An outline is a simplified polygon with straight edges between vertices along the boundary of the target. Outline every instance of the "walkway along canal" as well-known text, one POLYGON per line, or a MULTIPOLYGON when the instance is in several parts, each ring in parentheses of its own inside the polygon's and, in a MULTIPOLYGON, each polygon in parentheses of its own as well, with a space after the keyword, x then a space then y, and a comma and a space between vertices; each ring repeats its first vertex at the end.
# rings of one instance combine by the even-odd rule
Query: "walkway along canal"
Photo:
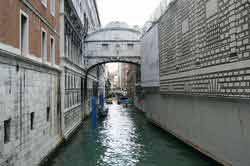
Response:
POLYGON ((84 127, 64 146, 60 148, 54 156, 45 164, 48 166, 123 166, 201 166, 213 166, 218 164, 202 155, 162 130, 154 126, 146 120, 143 114, 133 109, 128 108, 124 108, 118 105, 114 104, 110 106, 110 111, 108 117, 102 121, 98 121, 97 128, 93 129, 90 119, 84 123, 84 127))

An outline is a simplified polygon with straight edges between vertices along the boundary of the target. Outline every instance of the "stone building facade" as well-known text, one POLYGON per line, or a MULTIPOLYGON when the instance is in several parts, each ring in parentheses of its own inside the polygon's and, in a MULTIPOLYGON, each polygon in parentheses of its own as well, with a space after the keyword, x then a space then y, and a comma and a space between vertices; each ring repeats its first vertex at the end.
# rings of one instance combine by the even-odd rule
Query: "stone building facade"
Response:
MULTIPOLYGON (((144 83, 145 99, 145 109, 148 118, 161 127, 195 148, 216 160, 225 165, 244 166, 249 165, 250 146, 249 123, 250 116, 249 109, 249 69, 249 51, 250 47, 249 36, 249 16, 250 6, 248 1, 220 0, 173 0, 164 13, 156 22, 159 27, 158 31, 159 37, 159 78, 160 86, 153 88, 144 83)), ((144 58, 145 54, 141 56, 144 58)))
POLYGON ((148 22, 144 27, 144 32, 141 38, 141 85, 137 87, 138 95, 135 102, 137 106, 140 110, 150 113, 151 110, 147 109, 149 108, 145 106, 151 99, 150 94, 151 93, 159 94, 160 80, 159 61, 160 63, 159 54, 159 27, 157 22, 148 22))
POLYGON ((159 88, 160 84, 159 65, 159 27, 157 23, 153 24, 151 23, 147 30, 144 31, 146 32, 142 35, 141 40, 141 86, 147 88, 159 88))
MULTIPOLYGON (((62 110, 62 121, 63 135, 67 138, 81 122, 84 117, 84 110, 88 112, 85 108, 83 99, 84 93, 84 81, 86 73, 87 62, 84 56, 84 41, 89 31, 93 31, 100 27, 100 22, 99 18, 96 4, 95 0, 84 1, 80 0, 64 0, 61 5, 60 12, 61 13, 60 20, 60 34, 61 38, 60 53, 61 61, 60 65, 63 71, 61 76, 62 110)), ((93 76, 95 80, 97 77, 96 73, 93 76)))
MULTIPOLYGON (((84 81, 88 62, 84 56, 84 40, 89 32, 94 31, 100 27, 100 22, 97 8, 95 0, 34 0, 30 1, 26 0, 0 0, 0 73, 1 77, 0 82, 0 166, 20 166, 37 165, 66 138, 71 134, 84 118, 85 113, 89 113, 89 110, 84 110, 83 96, 84 90, 84 81)), ((91 78, 90 83, 98 82, 98 78, 104 79, 97 74, 104 73, 104 67, 102 70, 88 75, 91 78)), ((89 91, 91 91, 89 99, 93 93, 93 85, 89 91)))
POLYGON ((0 82, 0 166, 19 166, 36 165, 53 149, 57 146, 61 139, 61 123, 59 79, 60 70, 59 65, 60 60, 59 55, 59 1, 53 0, 42 1, 12 0, 0 0, 0 73, 1 77, 0 82))
POLYGON ((249 98, 249 94, 250 90, 248 84, 249 81, 248 64, 250 44, 249 39, 249 3, 246 1, 232 1, 234 0, 224 1, 213 0, 205 1, 184 1, 178 0, 170 4, 167 14, 163 16, 159 23, 160 30, 160 34, 161 81, 161 92, 202 95, 203 96, 212 96, 236 98, 249 98))

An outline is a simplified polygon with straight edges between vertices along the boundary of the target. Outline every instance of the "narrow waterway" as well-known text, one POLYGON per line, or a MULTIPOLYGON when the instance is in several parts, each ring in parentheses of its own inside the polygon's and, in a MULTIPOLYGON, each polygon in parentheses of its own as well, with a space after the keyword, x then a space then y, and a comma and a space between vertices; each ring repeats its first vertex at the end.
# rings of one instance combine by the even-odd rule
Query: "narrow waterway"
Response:
POLYGON ((66 145, 59 149, 56 155, 49 161, 48 166, 212 166, 219 165, 200 154, 170 135, 148 122, 142 113, 141 113, 129 108, 123 108, 120 106, 115 104, 110 106, 110 111, 108 117, 102 121, 98 121, 97 129, 92 129, 91 120, 87 121, 77 134, 66 145))

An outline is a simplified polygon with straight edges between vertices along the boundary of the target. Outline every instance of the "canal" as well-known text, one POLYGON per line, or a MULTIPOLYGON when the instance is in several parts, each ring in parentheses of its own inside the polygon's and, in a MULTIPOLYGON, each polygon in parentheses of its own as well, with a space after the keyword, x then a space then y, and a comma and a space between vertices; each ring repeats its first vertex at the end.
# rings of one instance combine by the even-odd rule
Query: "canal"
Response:
POLYGON ((108 117, 102 121, 98 121, 97 128, 94 130, 91 124, 91 120, 86 121, 83 126, 71 140, 64 146, 60 148, 53 156, 46 165, 51 166, 212 166, 219 165, 207 158, 181 142, 172 136, 148 122, 143 114, 130 108, 124 108, 118 105, 114 104, 110 106, 110 111, 108 117))

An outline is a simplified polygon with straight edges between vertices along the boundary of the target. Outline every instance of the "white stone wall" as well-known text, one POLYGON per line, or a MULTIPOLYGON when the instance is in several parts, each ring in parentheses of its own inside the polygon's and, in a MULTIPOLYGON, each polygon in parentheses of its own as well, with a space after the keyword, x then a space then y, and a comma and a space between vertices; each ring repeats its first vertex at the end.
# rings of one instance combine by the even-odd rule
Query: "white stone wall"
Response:
POLYGON ((160 83, 159 82, 159 41, 158 24, 156 24, 147 32, 145 34, 142 38, 141 41, 141 83, 142 87, 158 87, 160 83))
POLYGON ((89 28, 89 32, 92 32, 98 29, 99 29, 100 26, 99 21, 98 14, 95 7, 95 0, 72 0, 73 3, 79 17, 80 18, 83 25, 85 24, 84 15, 85 14, 88 20, 89 28))
MULTIPOLYGON (((79 39, 84 40, 77 37, 82 37, 82 35, 78 32, 73 31, 74 27, 77 30, 76 25, 73 20, 70 25, 69 22, 66 27, 64 21, 66 20, 63 15, 63 20, 61 23, 62 34, 66 36, 61 38, 61 43, 65 44, 60 46, 61 55, 65 55, 65 59, 63 56, 60 61, 63 72, 63 76, 61 76, 61 81, 62 103, 61 101, 62 109, 62 129, 64 137, 67 139, 79 125, 82 121, 86 112, 89 112, 89 108, 84 106, 83 98, 81 94, 87 93, 83 91, 84 87, 82 87, 85 76, 87 67, 85 63, 86 61, 83 54, 80 49, 85 47, 83 45, 79 45, 80 43, 79 39), (72 31, 76 34, 69 33, 67 32, 72 31)), ((98 15, 98 12, 95 7, 95 0, 71 0, 78 15, 80 19, 79 23, 81 22, 83 26, 87 23, 84 21, 88 21, 88 28, 89 32, 98 29, 100 26, 98 15)), ((92 76, 96 78, 96 73, 92 76)), ((66 14, 70 15, 69 13, 66 14)))
POLYGON ((249 13, 250 9, 248 1, 240 1, 228 0, 224 1, 214 0, 203 1, 199 0, 174 0, 169 6, 167 12, 163 15, 159 21, 160 45, 160 89, 162 93, 183 94, 205 96, 226 98, 224 97, 235 98, 250 98, 250 70, 249 66, 250 58, 249 21, 250 17, 249 13))
POLYGON ((147 113, 147 117, 162 128, 171 133, 186 143, 207 155, 228 166, 249 166, 250 162, 249 158, 250 154, 250 127, 249 123, 250 119, 250 114, 249 109, 250 105, 248 101, 232 100, 221 100, 210 98, 205 98, 188 96, 172 95, 164 96, 155 92, 148 93, 145 97, 145 112, 147 113))
POLYGON ((76 71, 68 69, 65 69, 65 88, 64 105, 64 109, 63 113, 64 119, 64 134, 66 137, 81 123, 82 117, 81 100, 82 102, 81 95, 81 83, 83 75, 80 74, 81 71, 76 72, 76 71))
POLYGON ((59 76, 57 72, 53 73, 48 70, 41 70, 34 66, 32 69, 14 66, 0 63, 0 73, 1 77, 0 82, 0 165, 5 166, 9 165, 14 166, 27 166, 36 165, 52 150, 56 147, 60 140, 60 112, 57 107, 58 97, 58 76, 59 76), (10 140, 8 143, 4 143, 4 121, 10 119, 11 119, 10 140), (34 112, 34 129, 31 130, 30 112, 34 112), (47 119, 47 109, 50 108, 48 122, 47 119))

